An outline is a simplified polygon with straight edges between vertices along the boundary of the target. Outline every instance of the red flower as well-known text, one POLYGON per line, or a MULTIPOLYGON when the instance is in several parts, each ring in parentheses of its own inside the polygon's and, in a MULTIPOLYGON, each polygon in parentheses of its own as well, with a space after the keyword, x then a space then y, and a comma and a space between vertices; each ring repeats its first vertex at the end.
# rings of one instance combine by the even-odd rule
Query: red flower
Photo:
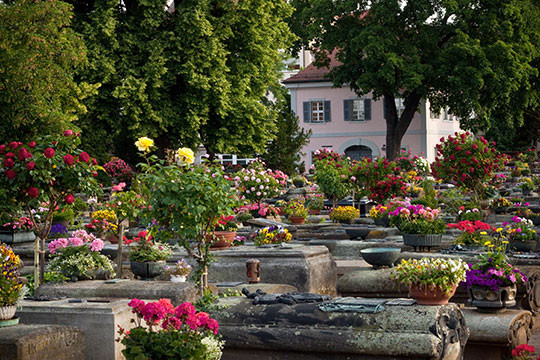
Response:
POLYGON ((32 170, 35 166, 35 163, 32 161, 31 161, 27 163, 26 166, 26 167, 28 171, 32 170))
POLYGON ((29 142, 28 146, 31 148, 35 148, 36 144, 36 142, 34 141, 30 141, 32 142, 29 142))
POLYGON ((15 154, 13 152, 9 152, 7 153, 6 153, 5 157, 8 158, 15 158, 15 154))
POLYGON ((8 169, 10 170, 5 171, 5 175, 6 175, 8 179, 14 179, 17 175, 17 173, 12 169, 8 169))
POLYGON ((39 194, 39 190, 35 187, 30 187, 27 191, 29 197, 33 198, 37 198, 39 194))
POLYGON ((92 163, 93 165, 97 165, 97 160, 94 158, 92 158, 92 163))
POLYGON ((15 141, 13 141, 9 143, 9 147, 12 149, 16 149, 19 145, 19 143, 15 141))
POLYGON ((90 159, 90 158, 89 154, 85 152, 81 152, 81 154, 79 156, 79 160, 83 162, 88 163, 88 162, 90 159))
POLYGON ((48 158, 52 158, 55 154, 55 150, 49 147, 50 148, 45 149, 44 154, 44 156, 48 158))
POLYGON ((19 152, 18 153, 18 157, 20 161, 24 161, 26 158, 30 157, 30 154, 26 148, 20 148, 19 152))
POLYGON ((6 158, 3 163, 4 167, 8 168, 12 168, 14 166, 14 162, 12 158, 6 158))
POLYGON ((1 146, 0 144, 0 154, 3 154, 5 150, 6 146, 2 144, 1 146))
POLYGON ((65 196, 64 201, 68 204, 73 204, 73 203, 75 199, 73 195, 71 194, 69 194, 65 196))
POLYGON ((64 136, 69 136, 73 135, 73 131, 71 130, 65 130, 64 132, 64 136))
POLYGON ((74 161, 74 157, 72 155, 68 154, 63 157, 63 159, 64 163, 69 166, 72 165, 73 165, 74 161))

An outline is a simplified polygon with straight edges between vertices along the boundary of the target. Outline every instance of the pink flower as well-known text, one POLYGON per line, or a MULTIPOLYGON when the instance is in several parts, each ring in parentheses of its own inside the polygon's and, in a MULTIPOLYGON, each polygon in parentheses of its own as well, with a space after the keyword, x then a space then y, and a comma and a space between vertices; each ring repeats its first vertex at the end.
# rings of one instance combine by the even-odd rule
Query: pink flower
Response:
POLYGON ((69 136, 73 135, 73 131, 71 130, 65 130, 64 132, 64 136, 69 136))
POLYGON ((74 161, 74 157, 72 155, 68 154, 66 154, 63 158, 64 163, 69 166, 73 165, 74 161))
POLYGON ((44 154, 44 156, 48 158, 52 158, 55 154, 55 150, 49 147, 50 148, 45 149, 44 154))
POLYGON ((75 237, 71 237, 73 238, 69 238, 69 241, 71 245, 75 246, 79 246, 83 245, 83 240, 79 238, 75 237))
POLYGON ((26 166, 26 167, 28 171, 32 170, 35 166, 35 162, 31 161, 27 163, 26 166))
POLYGON ((113 186, 112 188, 112 192, 118 192, 123 191, 124 187, 125 189, 126 184, 125 182, 121 182, 118 184, 113 186))
POLYGON ((90 250, 96 252, 100 251, 102 250, 104 246, 104 242, 101 240, 97 238, 90 243, 90 250))
POLYGON ((73 195, 71 194, 69 194, 65 196, 64 201, 68 204, 73 204, 73 203, 75 199, 73 195))
POLYGON ((28 145, 30 148, 35 148, 36 146, 36 142, 34 141, 30 141, 28 145))
POLYGON ((35 187, 30 187, 27 191, 29 197, 33 198, 37 198, 39 195, 39 190, 35 187))

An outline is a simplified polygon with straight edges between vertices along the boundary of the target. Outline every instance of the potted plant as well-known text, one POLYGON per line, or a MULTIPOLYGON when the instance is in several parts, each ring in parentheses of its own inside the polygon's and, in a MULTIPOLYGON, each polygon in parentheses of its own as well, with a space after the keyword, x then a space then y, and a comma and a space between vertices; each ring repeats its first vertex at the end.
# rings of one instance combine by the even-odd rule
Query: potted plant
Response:
POLYGON ((280 226, 271 226, 258 229, 253 235, 253 239, 256 246, 269 245, 273 245, 283 243, 288 243, 292 239, 292 235, 290 234, 288 230, 280 226))
POLYGON ((527 281, 526 276, 515 267, 508 262, 505 252, 508 242, 502 238, 502 242, 497 247, 490 241, 486 241, 487 252, 477 255, 476 258, 478 262, 471 266, 467 272, 465 284, 468 291, 470 303, 481 311, 490 311, 503 309, 516 305, 517 285, 524 285, 527 281))
POLYGON ((330 213, 330 219, 335 222, 347 223, 348 224, 352 223, 352 221, 360 216, 360 211, 352 206, 339 206, 332 209, 330 213))
POLYGON ((97 236, 105 239, 115 245, 118 241, 118 218, 114 210, 110 209, 104 209, 102 210, 98 210, 92 213, 92 219, 90 224, 86 224, 85 227, 92 232, 97 236))
POLYGON ((492 199, 490 202, 490 206, 496 214, 506 214, 510 206, 512 206, 512 202, 511 202, 507 199, 503 197, 499 197, 492 199))
POLYGON ((308 210, 304 207, 304 198, 292 198, 286 205, 284 210, 288 218, 292 224, 304 224, 308 216, 308 210))
POLYGON ((373 220, 375 224, 375 225, 387 227, 389 224, 390 219, 388 215, 389 211, 389 207, 381 204, 377 204, 376 206, 372 206, 369 211, 369 215, 373 220))
POLYGON ((389 213, 391 224, 397 226, 400 230, 403 236, 404 244, 415 248, 420 248, 438 246, 441 244, 442 236, 446 228, 445 222, 439 217, 440 209, 433 209, 419 205, 411 205, 407 207, 399 207, 389 213))
POLYGON ((135 244, 130 246, 130 263, 131 271, 137 276, 143 279, 149 279, 157 276, 163 273, 166 261, 172 254, 172 251, 169 245, 165 243, 161 243, 152 241, 152 236, 146 231, 141 231, 135 239, 124 241, 126 245, 135 244))
POLYGON ((14 317, 19 300, 22 299, 27 290, 19 277, 19 269, 22 265, 20 258, 14 253, 10 247, 5 244, 0 244, 0 262, 1 266, 0 277, 0 324, 5 325, 15 325, 19 321, 9 321, 14 317))
POLYGON ((477 220, 473 222, 473 221, 464 220, 454 224, 448 224, 447 227, 451 229, 457 229, 463 232, 456 239, 456 244, 480 246, 490 239, 488 232, 496 230, 489 224, 477 220))
POLYGON ((179 282, 185 282, 187 277, 191 271, 191 266, 183 259, 181 259, 176 262, 174 266, 165 266, 164 271, 170 275, 170 281, 178 283, 179 282))
POLYGON ((304 186, 306 181, 304 177, 300 175, 297 175, 292 178, 293 185, 297 188, 305 187, 304 186))
POLYGON ((122 352, 126 360, 147 359, 172 359, 219 360, 222 354, 223 342, 217 337, 219 324, 205 312, 197 312, 195 308, 191 303, 187 302, 174 307, 168 299, 160 299, 159 301, 146 303, 138 299, 132 299, 128 305, 133 308, 132 312, 138 317, 134 321, 136 326, 129 331, 119 328, 120 342, 126 347, 122 352))
POLYGON ((423 258, 419 260, 415 259, 403 260, 392 273, 394 278, 401 283, 409 286, 409 296, 415 299, 419 305, 438 305, 447 304, 449 299, 453 296, 460 282, 464 281, 468 265, 459 259, 423 258))
POLYGON ((35 239, 35 235, 33 231, 34 224, 30 218, 25 216, 19 217, 13 217, 7 222, 3 223, 0 227, 0 241, 10 244, 25 241, 31 241, 35 239))
POLYGON ((514 216, 511 222, 503 222, 503 226, 508 237, 509 245, 512 250, 519 251, 531 251, 535 250, 537 243, 537 234, 535 230, 532 221, 525 218, 514 216))
POLYGON ((235 222, 235 216, 231 215, 227 216, 221 215, 213 231, 207 234, 206 235, 206 241, 211 242, 211 250, 215 250, 224 249, 230 247, 235 238, 238 226, 235 222))
POLYGON ((313 194, 307 197, 307 205, 308 213, 312 215, 319 215, 324 207, 324 205, 323 194, 313 194))
POLYGON ((518 186, 521 190, 524 196, 529 196, 531 193, 535 188, 535 187, 531 179, 527 177, 528 178, 523 178, 521 183, 518 186))
POLYGON ((96 278, 99 272, 103 272, 102 277, 115 277, 115 272, 111 260, 100 253, 104 245, 103 241, 92 234, 87 233, 85 230, 78 230, 72 233, 71 238, 59 238, 52 241, 47 245, 51 255, 51 259, 48 266, 48 270, 61 274, 73 280, 71 281, 92 279, 96 278))

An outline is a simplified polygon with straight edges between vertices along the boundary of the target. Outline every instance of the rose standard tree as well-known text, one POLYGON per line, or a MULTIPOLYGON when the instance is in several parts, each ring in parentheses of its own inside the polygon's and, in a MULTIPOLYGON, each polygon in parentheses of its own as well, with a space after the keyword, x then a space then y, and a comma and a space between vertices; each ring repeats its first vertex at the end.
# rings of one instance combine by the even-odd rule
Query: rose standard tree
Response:
POLYGON ((98 167, 95 159, 91 158, 88 153, 78 149, 80 142, 79 134, 67 129, 62 135, 52 136, 45 136, 25 144, 15 141, 0 145, 0 188, 9 190, 0 193, 4 204, 10 204, 10 210, 15 212, 25 210, 35 225, 36 236, 35 247, 35 275, 36 287, 43 282, 45 259, 45 242, 50 230, 55 209, 62 203, 72 204, 74 200, 74 193, 81 192, 88 194, 96 194, 100 189, 96 179, 98 167))

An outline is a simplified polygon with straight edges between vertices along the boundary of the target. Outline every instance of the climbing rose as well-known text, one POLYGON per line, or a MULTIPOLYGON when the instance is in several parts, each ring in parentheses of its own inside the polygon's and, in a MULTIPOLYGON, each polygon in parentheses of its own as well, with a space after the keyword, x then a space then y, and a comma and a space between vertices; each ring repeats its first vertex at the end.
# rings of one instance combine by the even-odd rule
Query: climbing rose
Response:
POLYGON ((66 195, 64 199, 66 203, 71 205, 71 203, 72 205, 75 199, 73 195, 71 194, 67 194, 69 195, 66 195))
POLYGON ((13 141, 9 143, 9 147, 12 149, 16 149, 19 145, 18 142, 14 141, 13 141))
POLYGON ((27 163, 26 166, 26 167, 28 171, 32 170, 35 166, 35 162, 31 161, 27 163))
POLYGON ((5 150, 6 146, 2 144, 1 146, 0 144, 0 154, 3 154, 5 150))
POLYGON ((18 153, 18 157, 20 161, 24 161, 25 159, 30 157, 32 156, 28 151, 26 148, 21 148, 18 153))
POLYGON ((64 132, 64 136, 69 136, 73 135, 73 131, 71 130, 65 130, 64 132))
POLYGON ((79 156, 79 160, 83 162, 88 163, 88 162, 90 159, 90 158, 89 154, 85 152, 81 152, 81 154, 79 156))
POLYGON ((68 154, 63 157, 64 164, 65 163, 67 165, 73 165, 74 161, 74 157, 72 155, 68 154))
POLYGON ((13 152, 9 152, 7 153, 6 153, 5 157, 8 158, 15 158, 15 154, 13 152))
POLYGON ((55 150, 49 147, 50 148, 45 149, 44 154, 44 156, 48 158, 52 158, 55 154, 55 150))
POLYGON ((39 190, 35 187, 30 187, 27 192, 30 197, 33 198, 37 198, 39 194, 39 190))
POLYGON ((14 162, 12 158, 6 158, 3 163, 4 167, 8 168, 12 168, 14 166, 14 162))
POLYGON ((5 175, 6 175, 8 179, 14 179, 17 175, 17 173, 12 169, 8 169, 10 170, 5 171, 5 175))
POLYGON ((36 144, 36 142, 34 141, 30 141, 32 142, 29 142, 28 146, 31 148, 35 148, 36 144))

